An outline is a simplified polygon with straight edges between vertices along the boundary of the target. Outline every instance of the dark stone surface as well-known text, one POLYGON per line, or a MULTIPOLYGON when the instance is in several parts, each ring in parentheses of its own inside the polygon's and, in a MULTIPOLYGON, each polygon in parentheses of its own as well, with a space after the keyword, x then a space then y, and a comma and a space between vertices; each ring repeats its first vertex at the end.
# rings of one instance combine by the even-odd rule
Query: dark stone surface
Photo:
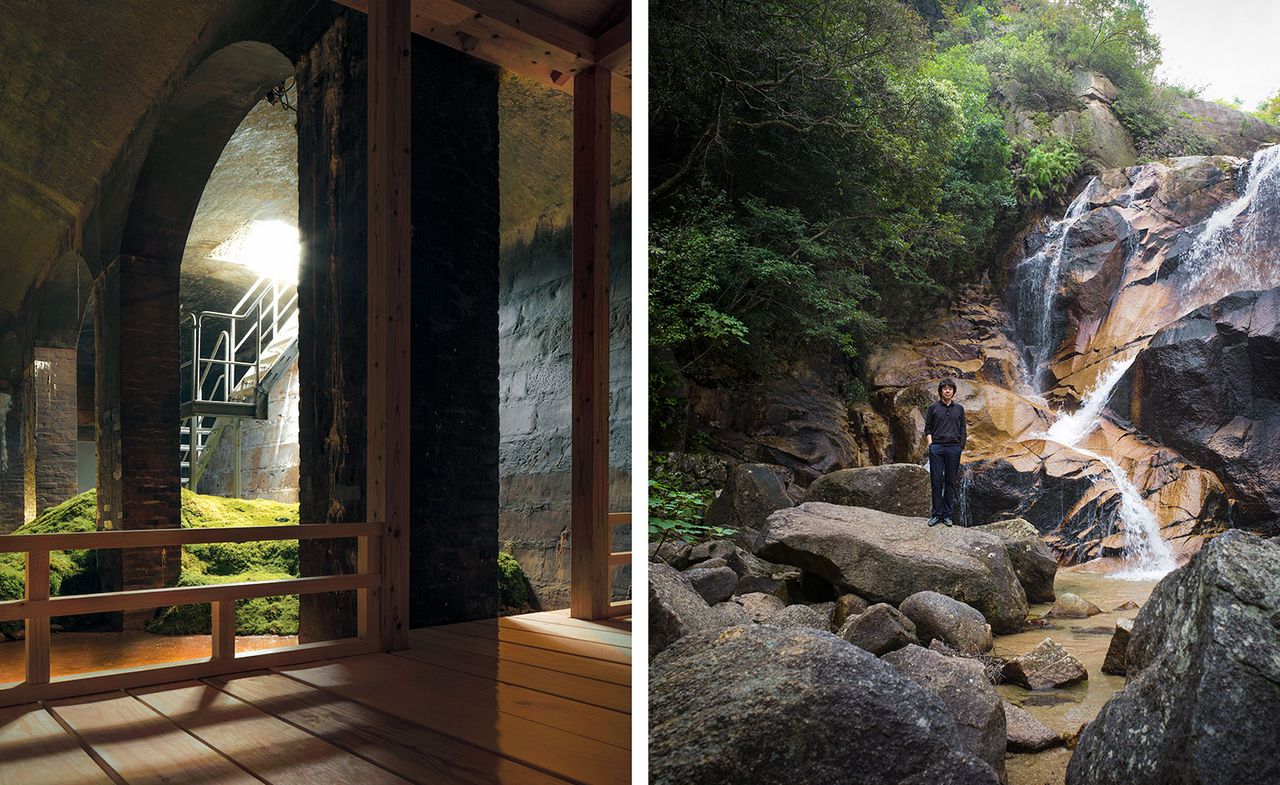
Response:
POLYGON ((1025 594, 1015 575, 1002 540, 991 534, 961 527, 928 527, 925 519, 904 517, 872 510, 808 502, 797 507, 777 512, 770 518, 770 531, 759 555, 773 561, 794 565, 824 578, 843 592, 855 593, 873 602, 885 602, 896 605, 918 591, 935 590, 966 603, 980 611, 996 633, 1019 630, 1028 612, 1025 594))
POLYGON ((734 619, 728 614, 713 610, 697 592, 686 576, 667 565, 657 562, 649 564, 649 656, 653 657, 679 638, 696 631, 724 626, 734 619))
POLYGON ((765 624, 789 628, 802 628, 829 631, 829 620, 819 611, 807 605, 790 605, 765 620, 765 624))
POLYGON ((840 505, 874 509, 910 517, 928 517, 931 507, 930 475, 928 469, 917 464, 902 463, 840 470, 820 477, 811 484, 802 501, 817 501, 840 505))
POLYGON ((884 655, 883 660, 901 673, 937 696, 952 713, 966 747, 991 767, 1003 780, 1006 745, 1006 722, 1001 700, 978 662, 951 657, 914 645, 884 655))
POLYGON ((1038 752, 1056 746, 1062 742, 1061 736, 1024 709, 1006 701, 1003 705, 1005 714, 1007 749, 1011 752, 1038 752))
POLYGON ((1003 540, 1015 573, 1027 596, 1028 603, 1052 602, 1055 598, 1054 585, 1058 564, 1051 550, 1041 539, 1038 530, 1026 520, 1015 518, 975 528, 994 534, 1003 540))
POLYGON ((970 754, 950 712, 936 696, 865 652, 827 633, 761 625, 700 633, 683 638, 652 661, 650 680, 650 777, 656 785, 777 785, 781 783, 840 783, 844 785, 980 785, 993 785, 999 780, 989 766, 970 754))
POLYGON ((1137 358, 1129 372, 1131 417, 1138 428, 1218 475, 1238 502, 1234 524, 1276 533, 1280 530, 1280 466, 1275 459, 1275 445, 1280 443, 1280 288, 1265 291, 1236 293, 1198 309, 1159 331, 1137 358))
POLYGON ((733 595, 738 584, 738 576, 729 566, 706 567, 698 566, 687 570, 684 574, 698 593, 708 604, 713 605, 727 599, 733 595))
POLYGON ((1280 549, 1253 535, 1230 530, 1207 543, 1187 565, 1163 578, 1139 613, 1128 646, 1126 687, 1112 697, 1082 734, 1067 771, 1067 785, 1155 785, 1164 783, 1262 785, 1280 781, 1280 549))
POLYGON ((411 523, 410 624, 416 627, 495 617, 498 609, 499 403, 498 295, 499 285, 499 223, 498 68, 419 36, 412 37, 412 257, 411 440, 411 523))
POLYGON ((870 607, 863 613, 848 619, 838 631, 839 636, 850 643, 875 655, 879 656, 906 646, 919 643, 913 622, 893 606, 883 603, 878 603, 870 607))
POLYGON ((905 598, 898 609, 914 623, 917 636, 923 646, 927 646, 935 639, 942 641, 958 651, 968 654, 978 654, 990 650, 992 646, 991 627, 979 611, 964 603, 933 591, 922 591, 905 598))
POLYGON ((741 464, 732 471, 724 488, 708 507, 705 517, 706 524, 734 529, 733 542, 750 551, 754 551, 760 544, 767 529, 768 516, 776 510, 794 506, 781 481, 771 466, 757 464, 741 464))
POLYGON ((1127 651, 1133 628, 1133 620, 1121 619, 1117 620, 1101 669, 1102 673, 1124 676, 1127 672, 1127 651))

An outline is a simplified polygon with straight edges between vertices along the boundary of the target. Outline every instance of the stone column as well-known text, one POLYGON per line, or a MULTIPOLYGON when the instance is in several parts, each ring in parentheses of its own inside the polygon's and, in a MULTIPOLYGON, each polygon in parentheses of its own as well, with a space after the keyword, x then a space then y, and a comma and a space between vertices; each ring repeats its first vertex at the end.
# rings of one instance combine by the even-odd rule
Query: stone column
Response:
POLYGON ((24 472, 22 427, 23 408, 20 396, 13 391, 0 392, 0 534, 8 533, 23 524, 24 508, 24 472))
POLYGON ((413 149, 411 210, 413 218, 412 276, 411 531, 410 623, 413 628, 495 616, 497 611, 499 399, 498 316, 499 263, 498 68, 422 38, 415 38, 412 51, 413 149))
POLYGON ((77 439, 76 354, 75 348, 35 346, 31 362, 24 373, 24 386, 28 392, 24 399, 24 521, 29 522, 49 508, 67 500, 76 493, 77 479, 76 443, 77 439))
MULTIPOLYGON (((110 264, 97 283, 97 308, 95 314, 98 463, 97 474, 99 527, 103 529, 149 529, 178 527, 180 512, 179 431, 179 263, 123 255, 110 264)), ((180 547, 104 551, 100 554, 105 591, 153 588, 175 584, 180 574, 180 547)), ((125 629, 138 629, 152 615, 151 611, 125 612, 125 629)))

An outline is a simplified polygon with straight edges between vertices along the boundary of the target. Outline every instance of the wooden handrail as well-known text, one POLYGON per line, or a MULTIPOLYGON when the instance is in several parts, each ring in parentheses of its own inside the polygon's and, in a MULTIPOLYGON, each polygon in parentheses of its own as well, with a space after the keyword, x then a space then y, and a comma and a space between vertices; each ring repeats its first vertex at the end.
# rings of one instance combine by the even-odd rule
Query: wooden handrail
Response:
POLYGON ((610 567, 628 564, 632 562, 632 551, 627 551, 625 552, 614 552, 610 554, 609 563, 610 567))
POLYGON ((28 552, 112 548, 152 547, 215 543, 235 543, 264 541, 351 538, 365 536, 377 536, 381 530, 376 523, 338 523, 334 524, 293 524, 258 526, 171 529, 122 530, 42 534, 0 535, 0 552, 28 552))
POLYGON ((631 523, 631 512, 614 512, 612 513, 608 513, 608 524, 611 526, 625 525, 631 523))
POLYGON ((209 585, 137 590, 95 594, 63 596, 50 599, 30 599, 0 602, 0 620, 33 619, 138 609, 293 594, 305 594, 373 588, 380 584, 380 575, 374 573, 323 576, 209 585))

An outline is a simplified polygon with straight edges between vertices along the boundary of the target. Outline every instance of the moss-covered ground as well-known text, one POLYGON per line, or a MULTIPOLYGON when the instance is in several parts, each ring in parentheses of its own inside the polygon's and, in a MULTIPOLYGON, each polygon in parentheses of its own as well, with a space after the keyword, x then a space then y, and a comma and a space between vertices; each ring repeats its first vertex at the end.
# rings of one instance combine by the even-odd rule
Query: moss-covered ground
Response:
MULTIPOLYGON (((180 586, 186 586, 298 577, 298 544, 297 540, 267 542, 225 543, 183 546, 180 586)), ((203 495, 183 490, 181 497, 181 527, 188 528, 297 524, 299 520, 298 505, 267 500, 245 500, 203 495)), ((290 635, 298 633, 298 597, 294 595, 243 600, 236 603, 237 633, 245 635, 271 634, 290 635)), ((95 550, 52 552, 50 561, 51 593, 56 596, 102 591, 95 550)), ((13 533, 45 533, 91 531, 96 528, 96 491, 88 490, 51 509, 13 533)), ((164 608, 148 626, 148 631, 165 634, 197 634, 210 632, 211 621, 208 603, 164 608)), ((24 569, 22 554, 0 554, 0 600, 20 599, 23 595, 24 569)))

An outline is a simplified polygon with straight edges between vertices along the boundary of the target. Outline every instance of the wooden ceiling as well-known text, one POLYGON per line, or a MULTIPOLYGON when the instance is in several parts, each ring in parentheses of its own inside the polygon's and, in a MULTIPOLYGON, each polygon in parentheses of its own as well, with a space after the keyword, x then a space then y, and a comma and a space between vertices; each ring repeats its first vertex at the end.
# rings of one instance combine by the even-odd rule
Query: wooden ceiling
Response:
MULTIPOLYGON (((413 32, 502 67, 550 87, 572 93, 572 75, 596 63, 613 71, 612 108, 615 113, 631 115, 631 0, 412 0, 411 23, 413 32)), ((369 0, 337 0, 344 5, 367 13, 369 0)))

